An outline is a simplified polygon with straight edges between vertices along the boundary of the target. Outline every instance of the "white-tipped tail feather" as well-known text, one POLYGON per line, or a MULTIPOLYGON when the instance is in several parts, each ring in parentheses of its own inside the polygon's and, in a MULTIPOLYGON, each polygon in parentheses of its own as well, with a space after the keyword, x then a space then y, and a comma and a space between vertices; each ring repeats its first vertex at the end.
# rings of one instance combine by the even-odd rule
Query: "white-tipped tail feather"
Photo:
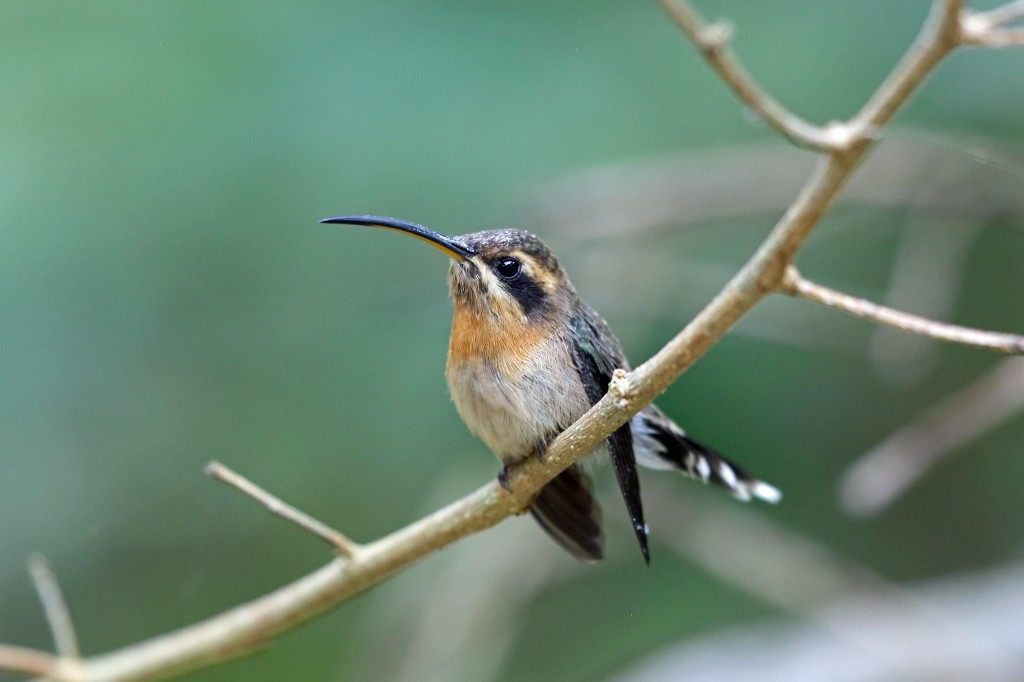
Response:
POLYGON ((750 487, 751 494, 755 497, 772 504, 778 503, 782 498, 782 492, 776 487, 762 481, 756 480, 750 487))
POLYGON ((720 486, 735 498, 745 501, 755 498, 774 504, 781 500, 783 494, 776 487, 752 477, 722 454, 691 439, 655 406, 651 405, 631 420, 636 459, 638 463, 649 468, 665 470, 674 470, 706 483, 710 482, 720 486))

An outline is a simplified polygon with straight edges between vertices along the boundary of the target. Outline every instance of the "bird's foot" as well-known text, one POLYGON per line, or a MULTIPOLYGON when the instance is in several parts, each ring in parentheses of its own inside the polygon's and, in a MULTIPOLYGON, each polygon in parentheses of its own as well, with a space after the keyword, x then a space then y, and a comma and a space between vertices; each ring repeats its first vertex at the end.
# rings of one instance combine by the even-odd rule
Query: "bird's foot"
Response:
MULTIPOLYGON (((510 485, 508 481, 509 474, 515 469, 516 464, 505 464, 499 472, 497 476, 497 480, 500 486, 508 493, 512 493, 510 485)), ((532 504, 532 499, 524 505, 514 510, 513 513, 517 515, 521 515, 527 512, 532 504)))
POLYGON ((497 481, 506 492, 512 492, 508 482, 508 475, 511 469, 510 464, 505 464, 499 471, 497 477, 497 481))
POLYGON ((547 460, 547 451, 549 446, 556 436, 551 436, 553 437, 544 438, 535 445, 533 453, 537 460, 543 463, 547 460))

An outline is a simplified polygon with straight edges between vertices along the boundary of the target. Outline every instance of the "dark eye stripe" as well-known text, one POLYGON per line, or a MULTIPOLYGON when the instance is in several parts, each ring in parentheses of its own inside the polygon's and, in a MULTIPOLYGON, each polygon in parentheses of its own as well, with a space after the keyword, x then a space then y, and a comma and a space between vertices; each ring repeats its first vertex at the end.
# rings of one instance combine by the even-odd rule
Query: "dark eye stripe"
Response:
POLYGON ((550 304, 549 296, 538 283, 524 274, 502 283, 511 295, 519 304, 526 316, 533 316, 539 314, 546 310, 550 304))

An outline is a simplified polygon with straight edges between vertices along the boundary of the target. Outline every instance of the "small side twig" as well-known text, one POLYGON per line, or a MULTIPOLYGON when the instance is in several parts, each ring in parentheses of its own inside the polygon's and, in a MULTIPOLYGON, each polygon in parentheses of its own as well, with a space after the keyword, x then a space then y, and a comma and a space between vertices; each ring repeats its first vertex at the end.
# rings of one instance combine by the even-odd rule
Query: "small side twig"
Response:
POLYGON ((272 513, 296 525, 331 545, 342 557, 351 557, 359 550, 359 546, 338 531, 286 503, 221 463, 212 460, 204 469, 205 473, 215 479, 233 487, 256 500, 272 513))
POLYGON ((827 150, 833 145, 826 130, 808 122, 787 109, 763 90, 746 70, 732 52, 728 45, 732 35, 732 26, 721 20, 711 23, 707 23, 688 0, 658 0, 675 23, 684 32, 722 79, 755 114, 798 146, 819 150, 827 150))
POLYGON ((998 26, 1007 24, 1022 18, 1024 18, 1024 0, 1014 0, 989 11, 969 13, 975 20, 988 27, 998 26))
POLYGON ((0 644, 0 670, 27 676, 34 676, 46 678, 54 677, 54 672, 57 667, 57 659, 47 652, 23 647, 0 644))
POLYGON ((1024 0, 1015 0, 993 10, 985 12, 964 12, 961 17, 961 37, 963 44, 998 48, 1024 45, 1024 28, 1014 27, 1007 28, 1005 25, 1024 17, 1024 0))
MULTIPOLYGON (((494 481, 440 510, 361 548, 290 507, 214 462, 209 473, 253 496, 273 512, 294 522, 337 547, 356 552, 347 559, 334 558, 326 565, 270 593, 189 626, 81 662, 82 670, 74 680, 117 682, 162 678, 216 663, 264 646, 269 640, 377 584, 421 558, 464 537, 493 526, 527 506, 537 491, 564 469, 605 442, 606 438, 658 396, 754 306, 778 289, 788 264, 829 208, 871 146, 878 132, 940 61, 961 44, 959 21, 965 0, 934 0, 932 17, 906 55, 856 118, 845 125, 830 124, 824 131, 787 120, 788 113, 757 89, 738 91, 741 97, 787 136, 824 152, 794 201, 750 259, 694 320, 652 357, 629 373, 616 396, 607 395, 551 443, 545 462, 531 457, 509 475, 506 488, 494 481)), ((725 40, 699 32, 693 36, 715 67, 721 64, 725 40)), ((741 70, 721 73, 732 88, 753 85, 741 70)))
MULTIPOLYGON (((969 217, 958 211, 923 211, 916 205, 909 206, 891 262, 885 293, 879 303, 900 310, 913 310, 917 315, 936 320, 945 320, 953 317, 973 246, 998 211, 980 202, 977 213, 969 217)), ((928 336, 906 333, 893 327, 877 325, 872 332, 868 346, 870 361, 877 374, 890 385, 908 387, 922 380, 940 362, 942 342, 928 336)), ((915 198, 959 192, 964 185, 962 172, 944 163, 934 165, 930 175, 930 187, 915 192, 915 198)), ((1019 178, 1012 181, 1019 186, 1019 178)))
POLYGON ((966 25, 963 36, 964 44, 969 45, 997 48, 1024 46, 1024 29, 1020 28, 990 29, 982 31, 970 31, 966 25))
POLYGON ((41 554, 32 554, 28 561, 28 569, 41 603, 54 640, 55 649, 58 657, 65 659, 78 659, 80 655, 77 639, 67 604, 51 564, 41 554))
POLYGON ((838 309, 853 315, 909 332, 923 335, 940 340, 1008 354, 1024 354, 1024 336, 1006 333, 988 331, 935 321, 881 305, 837 291, 805 279, 794 266, 789 265, 779 286, 781 292, 838 309))
POLYGON ((1011 358, 1004 361, 979 380, 947 397, 916 420, 900 428, 852 464, 841 478, 839 487, 841 503, 850 514, 868 516, 880 513, 944 458, 1024 409, 1024 358, 1011 358))

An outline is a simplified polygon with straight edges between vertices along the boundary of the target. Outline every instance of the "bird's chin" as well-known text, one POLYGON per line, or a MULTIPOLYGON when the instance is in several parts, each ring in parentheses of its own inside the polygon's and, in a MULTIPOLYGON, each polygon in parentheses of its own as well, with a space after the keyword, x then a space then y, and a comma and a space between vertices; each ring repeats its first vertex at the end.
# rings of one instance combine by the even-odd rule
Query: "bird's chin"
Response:
POLYGON ((457 261, 453 260, 450 265, 448 278, 451 295, 459 303, 472 303, 480 298, 480 274, 475 264, 470 260, 457 261))

